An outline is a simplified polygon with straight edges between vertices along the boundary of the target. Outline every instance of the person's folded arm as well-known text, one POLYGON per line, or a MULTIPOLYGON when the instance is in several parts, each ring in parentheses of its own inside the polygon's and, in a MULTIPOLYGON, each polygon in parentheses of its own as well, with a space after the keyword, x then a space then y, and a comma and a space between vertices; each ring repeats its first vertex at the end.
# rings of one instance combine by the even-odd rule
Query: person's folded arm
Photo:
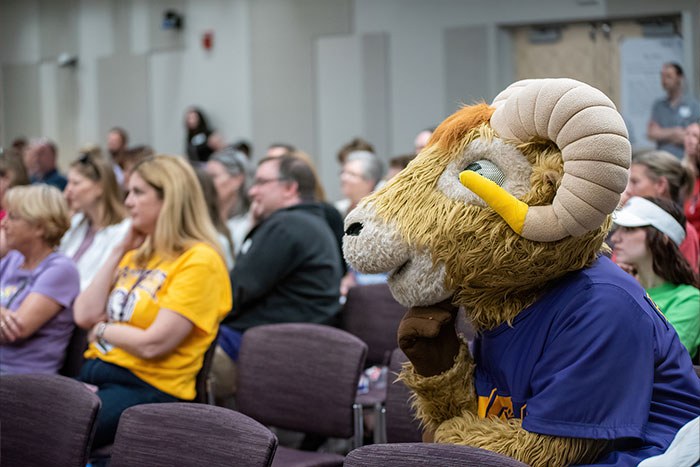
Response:
MULTIPOLYGON (((102 337, 110 344, 138 357, 145 359, 153 359, 165 355, 177 347, 192 331, 194 327, 193 323, 182 315, 169 309, 161 308, 153 323, 148 328, 143 329, 124 323, 106 323, 102 337)), ((88 337, 90 342, 96 341, 96 331, 101 323, 97 323, 91 330, 88 337)))
POLYGON ((684 139, 685 131, 682 127, 665 127, 667 128, 660 127, 658 123, 654 121, 650 121, 647 128, 647 138, 652 141, 659 142, 667 142, 677 144, 682 144, 684 139))
POLYGON ((61 310, 63 306, 48 296, 34 292, 27 295, 17 310, 13 312, 3 307, 0 311, 0 321, 3 325, 0 328, 0 342, 8 343, 31 336, 61 310))

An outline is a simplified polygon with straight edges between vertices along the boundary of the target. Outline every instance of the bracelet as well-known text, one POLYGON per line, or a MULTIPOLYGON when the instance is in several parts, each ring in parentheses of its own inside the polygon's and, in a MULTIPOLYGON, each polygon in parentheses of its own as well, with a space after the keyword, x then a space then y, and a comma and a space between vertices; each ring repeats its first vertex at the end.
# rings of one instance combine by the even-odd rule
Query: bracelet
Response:
POLYGON ((101 322, 98 326, 95 334, 97 339, 100 344, 104 346, 107 342, 104 337, 104 334, 106 327, 109 324, 106 322, 101 322))

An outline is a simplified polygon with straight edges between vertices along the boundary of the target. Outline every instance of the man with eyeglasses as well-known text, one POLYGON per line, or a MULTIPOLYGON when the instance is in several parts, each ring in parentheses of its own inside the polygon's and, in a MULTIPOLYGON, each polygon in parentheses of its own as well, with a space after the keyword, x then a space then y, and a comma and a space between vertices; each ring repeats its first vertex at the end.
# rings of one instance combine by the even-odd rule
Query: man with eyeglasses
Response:
POLYGON ((308 164, 302 160, 289 156, 264 158, 259 164, 253 184, 249 191, 254 226, 246 237, 231 275, 233 298, 233 308, 222 324, 212 371, 216 381, 217 398, 226 397, 234 392, 235 363, 243 332, 253 326, 285 322, 304 322, 330 324, 339 310, 339 286, 342 275, 341 259, 336 240, 324 217, 322 208, 314 200, 315 178, 308 164))
POLYGON ((42 138, 32 142, 24 154, 24 161, 26 169, 30 176, 30 181, 34 184, 46 184, 57 187, 61 191, 65 188, 67 181, 66 177, 58 172, 56 165, 57 149, 55 144, 46 138, 42 138))

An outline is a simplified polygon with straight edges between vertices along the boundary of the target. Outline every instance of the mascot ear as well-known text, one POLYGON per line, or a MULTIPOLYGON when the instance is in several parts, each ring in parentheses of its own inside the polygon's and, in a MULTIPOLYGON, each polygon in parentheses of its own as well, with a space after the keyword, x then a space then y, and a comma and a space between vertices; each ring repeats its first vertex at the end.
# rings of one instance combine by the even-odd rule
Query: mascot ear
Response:
POLYGON ((584 83, 569 79, 519 80, 496 97, 492 105, 496 108, 489 122, 501 138, 527 143, 536 138, 545 138, 555 143, 561 151, 564 164, 564 177, 551 205, 527 207, 520 234, 529 240, 545 242, 557 241, 568 236, 580 236, 599 227, 608 215, 615 209, 626 186, 631 157, 631 149, 624 122, 614 105, 603 93, 584 83))

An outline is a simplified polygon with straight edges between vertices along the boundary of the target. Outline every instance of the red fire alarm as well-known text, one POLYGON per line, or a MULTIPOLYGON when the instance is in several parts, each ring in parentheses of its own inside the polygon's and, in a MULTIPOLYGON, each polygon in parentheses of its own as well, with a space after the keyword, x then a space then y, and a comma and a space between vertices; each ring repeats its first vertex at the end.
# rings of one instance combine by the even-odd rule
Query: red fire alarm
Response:
POLYGON ((213 47, 214 35, 214 31, 208 30, 210 31, 205 31, 202 36, 202 45, 204 49, 208 51, 212 49, 213 47))

